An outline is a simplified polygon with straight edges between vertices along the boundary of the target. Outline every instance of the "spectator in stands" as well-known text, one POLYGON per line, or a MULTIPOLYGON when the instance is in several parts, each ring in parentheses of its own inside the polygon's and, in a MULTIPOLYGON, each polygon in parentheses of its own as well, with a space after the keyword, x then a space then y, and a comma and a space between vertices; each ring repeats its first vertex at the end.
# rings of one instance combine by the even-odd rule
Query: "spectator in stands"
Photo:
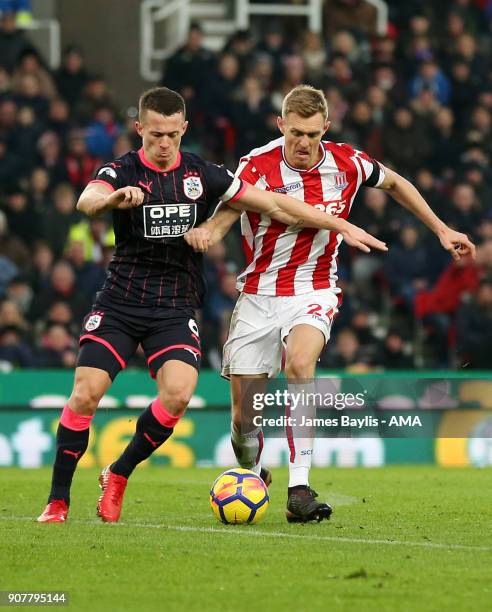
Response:
POLYGON ((60 183, 68 181, 68 173, 62 153, 60 140, 56 133, 52 131, 46 131, 40 138, 38 142, 39 162, 48 172, 50 180, 50 186, 54 187, 60 183))
POLYGON ((27 39, 23 31, 17 28, 15 11, 7 10, 0 15, 0 65, 4 67, 8 72, 12 72, 23 52, 32 48, 32 44, 27 39))
POLYGON ((365 363, 372 364, 380 364, 377 360, 379 344, 379 342, 375 335, 373 330, 374 320, 369 311, 365 309, 360 309, 352 314, 350 321, 350 326, 357 338, 360 348, 360 357, 365 363))
POLYGON ((274 115, 274 111, 269 98, 263 92, 259 82, 255 77, 247 77, 243 83, 240 92, 240 97, 233 110, 233 119, 236 130, 237 137, 236 144, 236 157, 238 158, 246 151, 250 150, 256 146, 258 142, 262 142, 269 139, 270 134, 267 122, 269 115, 274 115))
POLYGON ((240 78, 244 78, 253 60, 253 41, 249 31, 241 31, 239 30, 231 35, 222 52, 233 54, 239 62, 240 66, 240 78))
POLYGON ((432 135, 432 157, 429 161, 430 166, 435 173, 450 175, 456 167, 456 161, 459 157, 460 151, 460 147, 457 141, 454 127, 455 123, 455 119, 452 110, 448 107, 441 107, 435 114, 432 123, 431 133, 432 135))
POLYGON ((420 167, 425 164, 431 155, 432 147, 429 137, 415 119, 412 113, 408 108, 400 107, 395 110, 389 123, 386 127, 383 133, 383 148, 385 153, 385 157, 392 162, 395 166, 400 168, 403 174, 407 173, 411 175, 420 167))
POLYGON ((457 60, 452 63, 450 71, 452 91, 450 99, 450 105, 457 120, 461 122, 465 120, 469 111, 477 96, 480 86, 479 80, 476 75, 472 72, 470 67, 464 60, 457 60))
POLYGON ((95 111, 102 106, 108 107, 112 108, 115 113, 117 113, 117 108, 109 89, 107 81, 101 75, 92 75, 86 81, 83 92, 76 105, 74 111, 74 117, 80 124, 85 125, 91 121, 94 116, 95 111))
POLYGON ((388 370, 408 370, 413 369, 414 365, 410 349, 405 343, 404 339, 399 330, 393 328, 389 330, 379 350, 379 354, 376 359, 377 364, 388 370))
POLYGON ((162 78, 162 84, 181 93, 187 102, 193 98, 198 98, 204 91, 210 82, 210 78, 214 67, 214 58, 211 52, 203 47, 203 34, 199 25, 191 24, 185 45, 169 58, 165 65, 162 78))
POLYGON ((492 369, 492 353, 490 349, 492 342, 492 281, 489 277, 482 280, 475 298, 463 305, 458 314, 457 325, 457 341, 458 349, 463 365, 475 369, 492 369))
POLYGON ((24 244, 20 239, 9 232, 8 224, 6 214, 0 209, 0 259, 1 263, 0 267, 3 271, 0 275, 0 296, 4 294, 6 284, 16 275, 16 272, 23 272, 27 271, 30 265, 30 253, 24 244))
POLYGON ((33 290, 29 283, 27 276, 18 276, 13 278, 7 286, 6 295, 6 299, 15 304, 22 316, 26 315, 29 310, 34 294, 33 290))
POLYGON ((28 278, 35 294, 38 294, 42 291, 49 285, 49 281, 54 261, 54 254, 48 243, 41 241, 36 241, 33 249, 32 266, 28 278))
POLYGON ((324 73, 324 68, 327 58, 327 52, 322 39, 319 34, 309 30, 304 33, 304 41, 301 54, 306 68, 306 79, 314 86, 319 87, 322 85, 324 73))
POLYGON ((17 153, 22 161, 22 178, 27 177, 31 171, 37 164, 37 160, 36 145, 43 129, 41 123, 37 118, 32 108, 28 106, 24 106, 19 109, 18 116, 18 128, 16 134, 16 145, 17 153))
POLYGON ((95 216, 88 220, 84 219, 71 227, 68 236, 69 242, 80 242, 83 246, 85 261, 93 262, 102 265, 104 258, 104 248, 113 247, 115 242, 114 230, 110 225, 106 217, 99 217, 95 216))
POLYGON ((38 367, 51 368, 74 368, 76 360, 77 348, 75 339, 70 335, 65 326, 57 323, 52 323, 47 328, 40 340, 40 347, 38 351, 38 367))
POLYGON ((476 236, 476 230, 478 229, 482 215, 476 196, 474 188, 470 185, 465 183, 458 183, 453 189, 451 199, 451 207, 445 216, 446 222, 453 227, 472 236, 476 236))
POLYGON ((435 60, 431 59, 423 61, 419 68, 417 73, 410 83, 410 94, 414 97, 418 96, 421 91, 427 89, 433 92, 437 101, 442 104, 447 104, 451 94, 451 88, 449 80, 435 60))
POLYGON ((61 141, 65 142, 72 126, 70 119, 70 109, 66 101, 63 98, 57 97, 50 101, 49 114, 47 124, 47 129, 55 133, 61 141))
POLYGON ((45 168, 39 167, 35 167, 29 178, 28 196, 29 200, 29 207, 39 213, 43 213, 49 208, 51 201, 49 195, 50 180, 49 175, 45 168))
POLYGON ((111 158, 114 145, 117 138, 121 132, 121 126, 116 120, 113 108, 103 105, 95 110, 93 119, 87 127, 85 138, 88 152, 92 157, 105 161, 111 158))
POLYGON ((0 327, 13 326, 25 333, 28 330, 29 326, 24 317, 18 305, 13 300, 5 299, 0 305, 0 327))
POLYGON ((0 134, 0 192, 14 188, 17 181, 17 177, 21 176, 22 168, 20 159, 16 154, 12 152, 8 145, 6 138, 0 134))
POLYGON ((40 219, 37 212, 29 206, 27 194, 18 188, 6 197, 4 208, 7 218, 9 228, 13 235, 21 239, 28 248, 39 236, 40 219))
POLYGON ((71 45, 64 50, 61 66, 55 74, 56 83, 59 93, 65 100, 71 108, 74 108, 78 102, 89 78, 86 70, 84 66, 84 57, 81 49, 75 46, 71 45))
POLYGON ((69 180, 77 193, 80 194, 87 184, 93 177, 97 168, 101 165, 101 161, 91 156, 87 149, 84 132, 81 130, 75 130, 70 133, 68 144, 68 149, 65 158, 65 165, 69 180))
POLYGON ((358 45, 355 37, 348 30, 341 30, 334 35, 331 41, 331 47, 330 51, 332 56, 338 55, 344 57, 348 62, 351 69, 357 78, 364 78, 362 56, 360 45, 358 45))
POLYGON ((74 315, 76 321, 81 322, 84 314, 89 309, 90 301, 81 294, 77 288, 75 283, 76 279, 75 275, 70 264, 64 261, 59 261, 53 268, 50 279, 50 283, 48 287, 34 298, 29 315, 30 320, 36 320, 43 316, 56 301, 65 301, 70 307, 74 315))
POLYGON ((418 231, 412 223, 408 222, 402 228, 399 235, 400 239, 399 244, 394 244, 384 258, 384 268, 392 294, 402 302, 411 313, 413 309, 413 301, 415 292, 426 287, 427 283, 427 253, 419 238, 418 231))
POLYGON ((71 226, 75 224, 80 218, 80 214, 75 209, 76 202, 74 189, 68 184, 61 184, 55 188, 53 195, 53 206, 43 215, 41 225, 40 237, 46 241, 53 252, 56 258, 62 257, 71 226))
POLYGON ((325 81, 327 85, 337 87, 340 91, 343 97, 351 102, 356 100, 361 91, 362 83, 355 78, 353 71, 347 58, 342 55, 333 55, 329 63, 325 81))
POLYGON ((0 328, 0 369, 7 372, 13 368, 29 368, 37 365, 32 351, 28 343, 24 341, 22 332, 17 326, 5 326, 0 328))
POLYGON ((282 25, 277 20, 273 20, 268 23, 266 31, 263 37, 256 46, 256 52, 268 55, 271 59, 273 63, 273 80, 276 84, 280 79, 283 73, 283 68, 284 60, 291 54, 292 50, 291 46, 287 43, 282 25))
POLYGON ((365 100, 359 100, 354 103, 348 120, 345 127, 346 136, 346 140, 365 151, 370 155, 376 158, 382 158, 382 144, 381 146, 382 135, 380 127, 373 121, 372 111, 369 103, 365 100))
POLYGON ((86 259, 84 245, 83 241, 71 240, 67 247, 67 261, 71 265, 76 277, 76 285, 84 296, 89 302, 93 301, 96 293, 101 287, 106 277, 106 273, 104 269, 92 261, 86 259))
POLYGON ((19 58, 18 62, 12 76, 11 86, 14 91, 20 88, 23 77, 27 75, 31 76, 37 81, 39 89, 39 94, 45 98, 50 99, 54 98, 57 92, 54 80, 49 71, 44 66, 38 52, 34 49, 27 49, 22 52, 19 58))
POLYGON ((49 101, 47 97, 42 94, 38 80, 33 74, 24 74, 19 80, 17 86, 13 88, 14 98, 19 109, 24 106, 30 107, 37 119, 44 122, 47 119, 49 110, 49 101))
POLYGON ((324 7, 324 30, 329 36, 342 29, 345 29, 356 32, 360 35, 374 35, 376 32, 376 26, 377 12, 374 6, 362 0, 325 0, 324 7))
POLYGON ((335 347, 325 351, 320 360, 323 366, 328 368, 345 369, 353 371, 366 371, 369 367, 362 354, 359 342, 355 333, 351 328, 344 328, 338 332, 335 341, 335 347))

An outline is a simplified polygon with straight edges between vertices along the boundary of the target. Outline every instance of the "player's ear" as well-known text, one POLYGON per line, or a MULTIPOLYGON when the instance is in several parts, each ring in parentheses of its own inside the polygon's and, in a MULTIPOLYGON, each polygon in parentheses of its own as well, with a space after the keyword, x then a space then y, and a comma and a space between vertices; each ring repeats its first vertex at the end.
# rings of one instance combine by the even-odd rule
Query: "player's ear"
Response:
POLYGON ((135 122, 135 127, 137 132, 139 136, 142 136, 143 134, 143 128, 142 124, 138 121, 135 122))
POLYGON ((277 125, 281 133, 284 134, 285 132, 285 121, 283 117, 279 116, 277 118, 277 125))
POLYGON ((324 132, 327 132, 328 131, 331 124, 331 121, 327 120, 325 123, 324 128, 324 132))
POLYGON ((182 131, 182 135, 184 135, 187 130, 189 123, 190 122, 186 121, 183 124, 182 131))

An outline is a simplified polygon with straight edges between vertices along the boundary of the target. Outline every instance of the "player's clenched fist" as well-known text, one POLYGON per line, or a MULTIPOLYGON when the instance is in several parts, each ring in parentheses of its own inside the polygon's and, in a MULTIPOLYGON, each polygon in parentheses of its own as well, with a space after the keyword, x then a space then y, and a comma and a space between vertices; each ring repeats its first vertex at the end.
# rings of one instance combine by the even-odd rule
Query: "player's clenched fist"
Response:
POLYGON ((204 228, 193 228, 184 234, 184 238, 187 243, 197 252, 206 252, 210 246, 211 236, 211 232, 204 228))
POLYGON ((127 186, 119 189, 115 191, 109 196, 108 201, 112 208, 123 209, 130 209, 141 205, 144 200, 144 192, 138 187, 127 186))

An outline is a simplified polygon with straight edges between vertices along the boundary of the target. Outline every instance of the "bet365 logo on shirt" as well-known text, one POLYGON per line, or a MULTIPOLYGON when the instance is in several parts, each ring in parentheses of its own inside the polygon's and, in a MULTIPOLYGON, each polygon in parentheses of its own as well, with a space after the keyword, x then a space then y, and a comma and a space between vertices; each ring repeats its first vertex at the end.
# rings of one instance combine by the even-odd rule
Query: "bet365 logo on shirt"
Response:
POLYGON ((178 204, 149 204, 143 206, 144 238, 164 238, 177 237, 181 236, 194 226, 196 219, 196 204, 178 204))

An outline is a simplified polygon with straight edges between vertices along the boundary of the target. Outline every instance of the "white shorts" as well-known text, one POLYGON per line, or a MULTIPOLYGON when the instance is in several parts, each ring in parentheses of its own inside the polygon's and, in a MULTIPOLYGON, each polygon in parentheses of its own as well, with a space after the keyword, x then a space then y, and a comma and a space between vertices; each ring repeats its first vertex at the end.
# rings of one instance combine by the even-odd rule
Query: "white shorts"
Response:
POLYGON ((330 288, 295 296, 270 296, 242 293, 239 298, 232 315, 228 339, 224 346, 223 355, 222 376, 227 378, 232 374, 244 375, 249 374, 267 374, 269 378, 276 376, 281 370, 282 351, 285 339, 293 327, 300 324, 308 324, 320 330, 325 338, 325 344, 329 340, 333 318, 338 310, 338 295, 330 288))

